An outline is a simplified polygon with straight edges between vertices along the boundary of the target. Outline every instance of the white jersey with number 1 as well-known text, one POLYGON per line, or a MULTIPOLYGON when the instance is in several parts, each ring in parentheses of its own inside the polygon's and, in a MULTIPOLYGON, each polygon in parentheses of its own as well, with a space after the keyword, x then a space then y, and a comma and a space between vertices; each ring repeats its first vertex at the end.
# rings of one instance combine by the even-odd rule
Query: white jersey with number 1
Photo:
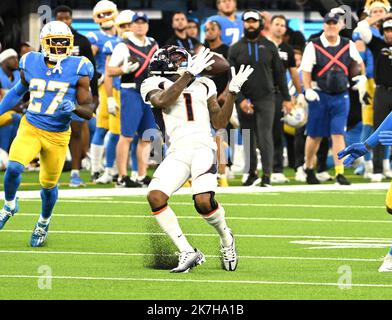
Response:
MULTIPOLYGON (((208 99, 217 93, 215 85, 213 81, 205 77, 201 77, 195 79, 188 87, 184 89, 182 93, 174 104, 168 108, 163 109, 163 117, 167 134, 169 138, 170 149, 176 149, 180 147, 185 147, 208 146, 216 150, 216 145, 212 136, 209 112, 207 102, 208 99)), ((157 89, 168 89, 174 82, 162 77, 155 76, 147 79, 141 84, 141 93, 143 98, 147 103, 147 97, 150 92, 157 89)))

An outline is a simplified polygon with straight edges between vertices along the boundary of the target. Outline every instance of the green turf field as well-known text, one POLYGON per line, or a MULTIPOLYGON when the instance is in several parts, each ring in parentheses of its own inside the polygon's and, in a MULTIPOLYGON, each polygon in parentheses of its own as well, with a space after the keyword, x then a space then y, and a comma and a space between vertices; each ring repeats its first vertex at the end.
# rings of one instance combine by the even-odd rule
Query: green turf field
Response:
POLYGON ((9 221, 4 230, 0 231, 0 299, 233 299, 390 299, 392 295, 392 273, 378 273, 377 269, 392 242, 392 219, 384 210, 385 191, 359 191, 306 192, 217 195, 218 200, 225 206, 229 225, 235 231, 240 261, 236 272, 228 272, 221 269, 219 254, 219 241, 215 231, 198 216, 193 207, 190 196, 174 196, 171 202, 172 207, 178 215, 184 232, 189 235, 189 241, 207 255, 207 262, 185 274, 172 274, 167 271, 177 262, 172 254, 175 249, 157 227, 155 221, 149 214, 149 209, 144 197, 102 197, 62 199, 58 202, 52 221, 48 243, 44 248, 32 249, 28 245, 31 232, 40 210, 40 199, 21 200, 21 211, 9 221), (49 270, 52 274, 51 289, 39 289, 51 285, 42 275, 49 270), (351 278, 351 289, 346 285, 351 278))

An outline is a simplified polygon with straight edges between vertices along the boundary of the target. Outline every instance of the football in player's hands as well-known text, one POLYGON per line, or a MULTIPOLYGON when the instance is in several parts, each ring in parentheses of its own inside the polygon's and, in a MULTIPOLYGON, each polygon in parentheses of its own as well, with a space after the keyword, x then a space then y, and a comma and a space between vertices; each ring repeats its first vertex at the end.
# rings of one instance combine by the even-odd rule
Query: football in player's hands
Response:
POLYGON ((213 59, 215 62, 202 71, 201 75, 206 76, 215 76, 224 73, 228 71, 230 67, 229 62, 221 55, 217 53, 213 52, 211 52, 213 55, 213 59))

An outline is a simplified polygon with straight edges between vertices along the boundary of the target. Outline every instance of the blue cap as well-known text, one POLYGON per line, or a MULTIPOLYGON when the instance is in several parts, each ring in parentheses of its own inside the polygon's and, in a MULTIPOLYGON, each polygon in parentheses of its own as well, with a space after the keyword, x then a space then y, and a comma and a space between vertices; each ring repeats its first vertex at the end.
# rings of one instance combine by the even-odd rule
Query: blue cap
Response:
POLYGON ((137 12, 133 15, 132 22, 134 22, 140 19, 144 20, 147 24, 149 21, 148 16, 143 12, 139 11, 137 12))
POLYGON ((330 12, 326 15, 325 15, 324 19, 324 23, 327 23, 332 21, 336 23, 338 23, 340 19, 341 16, 338 14, 332 13, 334 12, 330 12))

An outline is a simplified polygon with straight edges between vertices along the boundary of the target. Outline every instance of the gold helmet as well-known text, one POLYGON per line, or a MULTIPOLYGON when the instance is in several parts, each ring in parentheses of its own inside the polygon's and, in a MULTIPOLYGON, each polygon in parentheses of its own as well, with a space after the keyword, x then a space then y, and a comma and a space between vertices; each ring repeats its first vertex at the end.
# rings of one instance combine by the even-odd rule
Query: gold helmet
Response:
POLYGON ((45 57, 48 57, 51 62, 56 62, 65 58, 71 55, 73 50, 74 42, 74 37, 69 27, 65 23, 58 21, 53 21, 46 24, 42 29, 40 35, 40 40, 42 51, 45 57))
POLYGON ((118 14, 118 12, 116 4, 111 1, 105 0, 100 0, 95 6, 93 10, 93 16, 95 23, 100 24, 100 26, 104 29, 110 29, 114 26, 114 22, 118 14))
POLYGON ((126 39, 131 31, 130 29, 126 29, 120 26, 122 26, 126 24, 132 24, 132 19, 135 13, 134 11, 130 10, 125 10, 120 12, 115 21, 115 23, 117 30, 117 34, 121 37, 126 39))
POLYGON ((385 12, 389 12, 391 8, 391 6, 389 0, 367 0, 364 7, 364 12, 369 15, 372 9, 378 7, 384 8, 387 11, 385 12))

